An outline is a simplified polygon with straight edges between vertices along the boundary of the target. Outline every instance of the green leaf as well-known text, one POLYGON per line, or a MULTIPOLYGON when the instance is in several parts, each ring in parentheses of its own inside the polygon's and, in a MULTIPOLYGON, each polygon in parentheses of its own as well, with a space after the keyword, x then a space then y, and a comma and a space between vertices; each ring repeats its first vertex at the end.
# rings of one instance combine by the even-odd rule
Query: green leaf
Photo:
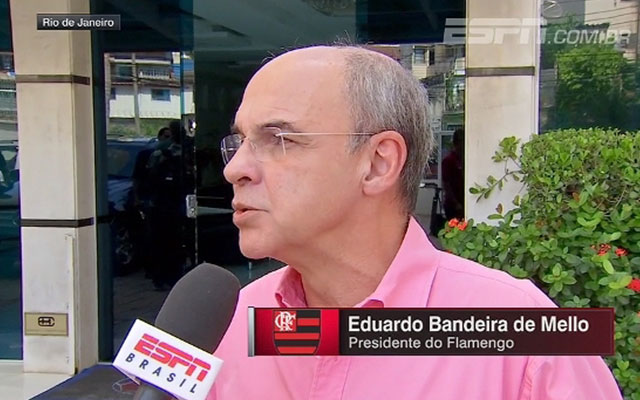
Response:
POLYGON ((618 360, 616 363, 617 367, 622 371, 627 370, 629 366, 629 361, 618 360))
POLYGON ((632 278, 630 275, 625 275, 627 276, 623 276, 618 280, 614 282, 609 282, 608 286, 613 289, 621 289, 625 287, 631 282, 632 278))
POLYGON ((520 267, 516 266, 513 266, 509 268, 508 272, 513 276, 517 278, 525 278, 529 275, 528 272, 520 267))
POLYGON ((583 191, 580 193, 578 205, 581 206, 585 204, 589 197, 589 193, 587 191, 583 191))
POLYGON ((573 265, 573 266, 581 264, 583 262, 582 258, 572 254, 568 254, 565 256, 565 260, 569 265, 573 265))
POLYGON ((577 222, 581 225, 586 228, 593 228, 598 225, 601 221, 599 218, 594 219, 589 221, 582 217, 577 217, 577 222))
POLYGON ((604 270, 609 274, 613 274, 615 271, 611 262, 609 259, 603 259, 602 262, 604 270))
POLYGON ((620 238, 622 235, 622 233, 620 232, 615 232, 609 235, 609 241, 614 241, 620 239, 620 238))

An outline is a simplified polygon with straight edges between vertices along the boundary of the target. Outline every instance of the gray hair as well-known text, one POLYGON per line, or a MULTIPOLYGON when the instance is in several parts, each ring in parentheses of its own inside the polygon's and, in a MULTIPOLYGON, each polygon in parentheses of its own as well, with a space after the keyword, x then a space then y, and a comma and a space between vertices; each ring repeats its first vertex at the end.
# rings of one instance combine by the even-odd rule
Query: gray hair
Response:
MULTIPOLYGON (((400 176, 400 196, 408 213, 412 213, 416 205, 419 187, 426 162, 434 147, 434 141, 429 122, 429 103, 426 89, 412 74, 391 58, 370 50, 353 46, 334 46, 348 53, 345 56, 345 71, 346 91, 349 101, 356 132, 367 132, 374 133, 390 130, 400 133, 404 139, 407 147, 407 159, 400 176)), ((354 135, 351 140, 351 152, 360 148, 368 141, 369 137, 354 135)))

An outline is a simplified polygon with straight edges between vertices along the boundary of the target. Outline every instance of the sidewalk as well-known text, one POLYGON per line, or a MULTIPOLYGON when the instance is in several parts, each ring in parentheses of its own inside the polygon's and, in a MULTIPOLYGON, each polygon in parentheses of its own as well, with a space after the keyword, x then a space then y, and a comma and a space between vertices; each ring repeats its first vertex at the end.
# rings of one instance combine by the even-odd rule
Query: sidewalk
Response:
POLYGON ((61 374, 39 373, 23 373, 23 366, 21 361, 0 361, 0 391, 3 400, 27 400, 70 378, 70 375, 61 374))

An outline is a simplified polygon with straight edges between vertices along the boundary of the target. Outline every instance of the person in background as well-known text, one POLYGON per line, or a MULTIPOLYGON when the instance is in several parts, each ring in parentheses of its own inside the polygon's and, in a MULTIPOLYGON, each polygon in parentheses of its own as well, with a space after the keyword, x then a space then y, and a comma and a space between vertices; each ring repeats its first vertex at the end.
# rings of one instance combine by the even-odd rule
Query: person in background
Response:
POLYGON ((395 60, 370 50, 350 46, 305 48, 287 52, 264 65, 248 82, 230 134, 222 140, 221 149, 226 165, 223 175, 233 185, 233 220, 238 229, 241 252, 250 259, 274 258, 288 264, 242 288, 231 324, 214 355, 225 361, 208 399, 333 399, 550 400, 621 399, 617 384, 601 357, 504 356, 448 357, 248 357, 248 306, 281 308, 394 307, 460 308, 517 307, 554 307, 554 303, 532 283, 434 248, 413 215, 423 167, 434 145, 429 126, 427 89, 395 60))
MULTIPOLYGON (((150 225, 149 216, 151 213, 151 198, 153 191, 152 184, 147 166, 150 156, 157 148, 146 148, 137 154, 132 175, 133 188, 132 192, 134 209, 139 213, 143 235, 141 235, 139 256, 140 262, 143 266, 146 278, 152 278, 153 260, 152 256, 153 250, 153 243, 151 239, 153 233, 150 225)), ((170 141, 172 136, 171 130, 167 127, 161 127, 156 135, 157 141, 156 145, 161 142, 170 141)))
POLYGON ((183 202, 184 198, 181 191, 182 149, 179 143, 179 137, 171 129, 166 128, 159 137, 156 147, 149 156, 146 167, 149 180, 149 210, 148 217, 152 247, 150 272, 155 289, 161 291, 168 289, 181 277, 184 257, 183 258, 182 234, 184 214, 183 202))
MULTIPOLYGON (((195 193, 195 143, 194 136, 189 134, 180 120, 173 120, 168 124, 170 129, 176 142, 180 145, 180 170, 178 176, 178 185, 182 201, 182 206, 185 206, 185 196, 195 193)), ((186 218, 186 206, 182 213, 185 217, 182 220, 181 228, 179 234, 179 239, 181 244, 184 264, 184 269, 187 270, 193 267, 195 256, 195 229, 195 219, 191 218, 186 218)))
POLYGON ((464 128, 459 128, 454 131, 453 138, 453 148, 449 153, 442 161, 442 179, 444 191, 444 207, 446 218, 449 220, 454 218, 459 219, 464 219, 464 128))

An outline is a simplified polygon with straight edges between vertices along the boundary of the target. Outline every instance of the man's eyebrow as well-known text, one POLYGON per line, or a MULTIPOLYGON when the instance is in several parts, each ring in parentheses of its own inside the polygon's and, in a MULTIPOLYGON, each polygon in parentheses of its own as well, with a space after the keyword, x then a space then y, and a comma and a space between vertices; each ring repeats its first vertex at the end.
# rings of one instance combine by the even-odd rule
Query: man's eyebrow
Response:
MULTIPOLYGON (((282 120, 272 120, 258 125, 258 132, 270 128, 277 128, 283 131, 294 133, 299 133, 304 131, 300 129, 294 124, 288 121, 282 120)), ((233 134, 237 134, 244 135, 242 131, 237 123, 233 123, 230 128, 230 132, 233 134)))
POLYGON ((298 128, 291 122, 283 120, 272 120, 260 125, 260 129, 271 128, 279 128, 280 130, 293 133, 303 132, 298 128))

